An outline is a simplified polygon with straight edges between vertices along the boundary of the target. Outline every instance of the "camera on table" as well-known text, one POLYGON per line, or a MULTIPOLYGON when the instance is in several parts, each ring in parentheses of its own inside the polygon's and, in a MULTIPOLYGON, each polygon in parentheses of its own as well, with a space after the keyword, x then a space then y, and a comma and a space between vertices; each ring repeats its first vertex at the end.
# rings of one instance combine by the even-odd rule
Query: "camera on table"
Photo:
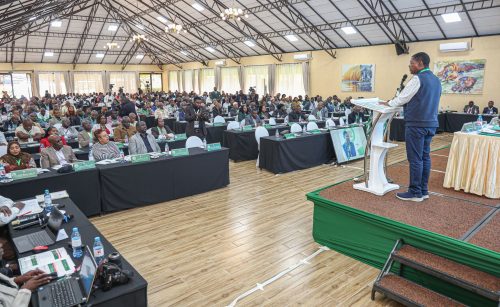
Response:
POLYGON ((130 279, 133 275, 133 272, 126 270, 121 269, 121 262, 120 255, 116 252, 111 254, 107 258, 103 260, 99 266, 99 270, 98 274, 100 282, 100 287, 103 291, 107 291, 116 286, 128 283, 130 279))

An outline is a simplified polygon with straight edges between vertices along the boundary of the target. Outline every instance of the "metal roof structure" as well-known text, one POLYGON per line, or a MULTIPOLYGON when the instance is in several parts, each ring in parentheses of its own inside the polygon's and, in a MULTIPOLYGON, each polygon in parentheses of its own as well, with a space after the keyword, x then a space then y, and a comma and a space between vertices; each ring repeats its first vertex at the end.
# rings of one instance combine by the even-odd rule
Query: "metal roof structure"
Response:
POLYGON ((239 64, 242 57, 269 54, 281 61, 282 53, 316 50, 323 50, 335 58, 335 49, 384 44, 398 44, 404 51, 407 43, 429 40, 483 36, 500 34, 500 0, 160 0, 0 0, 0 62, 19 63, 120 64, 124 66, 131 64, 178 64, 186 62, 200 62, 206 65, 210 59, 230 59, 239 64), (219 13, 230 7, 242 8, 250 17, 239 20, 222 20, 219 13), (168 23, 182 24, 183 30, 178 34, 166 33, 165 28, 168 23), (441 15, 458 12, 461 22, 446 23, 441 15), (134 34, 143 34, 149 39, 140 43, 130 40, 134 34), (116 42, 121 48, 109 50, 104 48, 106 43, 116 42), (356 32, 348 35, 342 30, 350 26, 356 32), (285 37, 292 34, 297 40, 293 42, 285 37), (195 2, 202 7, 201 11, 192 6, 195 2), (96 57, 99 52, 105 56, 96 57))

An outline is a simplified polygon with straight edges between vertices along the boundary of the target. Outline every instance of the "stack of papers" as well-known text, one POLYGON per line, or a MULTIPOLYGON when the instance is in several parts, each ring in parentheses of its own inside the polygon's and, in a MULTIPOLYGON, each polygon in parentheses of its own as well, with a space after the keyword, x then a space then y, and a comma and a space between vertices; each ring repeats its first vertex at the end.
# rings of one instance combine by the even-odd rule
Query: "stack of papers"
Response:
POLYGON ((25 205, 23 209, 19 212, 18 216, 30 214, 36 214, 42 212, 43 210, 40 206, 37 200, 38 199, 28 199, 30 200, 23 201, 21 202, 25 205))
POLYGON ((47 273, 57 272, 57 276, 60 277, 72 274, 75 270, 75 265, 65 248, 59 248, 57 249, 30 256, 21 258, 19 260, 19 267, 22 274, 35 269, 39 269, 47 273))
MULTIPOLYGON (((69 196, 66 190, 62 190, 64 191, 60 191, 49 193, 51 194, 51 198, 52 200, 59 199, 68 198, 69 196)), ((38 203, 44 203, 44 196, 43 194, 35 196, 38 203)))

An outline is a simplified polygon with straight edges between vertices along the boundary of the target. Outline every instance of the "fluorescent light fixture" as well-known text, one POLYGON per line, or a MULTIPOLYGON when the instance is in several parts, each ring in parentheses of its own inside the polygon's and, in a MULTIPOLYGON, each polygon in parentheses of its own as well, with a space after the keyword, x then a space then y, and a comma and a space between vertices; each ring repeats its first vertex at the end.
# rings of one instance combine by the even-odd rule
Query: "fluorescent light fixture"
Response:
POLYGON ((97 55, 96 53, 96 58, 104 58, 104 54, 102 53, 98 53, 97 55))
POLYGON ((291 42, 295 42, 299 40, 298 39, 295 35, 291 34, 287 35, 284 37, 291 42))
POLYGON ((351 35, 357 33, 357 32, 354 27, 349 26, 345 26, 347 27, 342 27, 341 30, 347 35, 351 35))
POLYGON ((202 11, 204 10, 204 7, 198 3, 196 2, 195 1, 192 5, 192 7, 201 12, 202 11))
POLYGON ((144 57, 144 55, 142 54, 138 54, 137 56, 136 54, 136 59, 143 59, 144 57))
POLYGON ((459 14, 455 12, 456 13, 450 13, 442 14, 441 17, 443 18, 444 22, 449 23, 457 22, 461 21, 461 18, 459 14))
POLYGON ((141 30, 144 30, 146 28, 141 24, 136 24, 135 26, 141 30))
POLYGON ((31 17, 30 16, 29 21, 33 21, 33 20, 37 19, 37 16, 32 16, 34 17, 31 17))
POLYGON ((44 56, 49 57, 51 57, 55 54, 52 52, 46 51, 44 54, 44 56))
POLYGON ((206 50, 212 53, 216 52, 214 51, 216 50, 212 47, 208 46, 209 47, 205 47, 206 50))
POLYGON ((55 20, 51 22, 51 26, 54 27, 61 27, 62 25, 62 21, 58 20, 55 20))
POLYGON ((186 56, 189 54, 185 51, 183 50, 182 50, 181 49, 180 53, 186 56))
POLYGON ((255 43, 254 42, 250 40, 247 40, 243 42, 249 47, 254 47, 255 45, 255 43))
POLYGON ((163 23, 167 23, 168 20, 164 17, 162 16, 158 16, 157 19, 158 20, 163 23))
POLYGON ((113 25, 109 25, 108 30, 111 31, 117 31, 118 27, 118 25, 117 25, 111 24, 113 25))

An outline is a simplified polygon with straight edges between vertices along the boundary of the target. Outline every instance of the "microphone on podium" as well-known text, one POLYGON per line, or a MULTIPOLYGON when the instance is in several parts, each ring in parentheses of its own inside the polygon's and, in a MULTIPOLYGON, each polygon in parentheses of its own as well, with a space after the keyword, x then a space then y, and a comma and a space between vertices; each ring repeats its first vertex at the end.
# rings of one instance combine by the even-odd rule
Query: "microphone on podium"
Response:
POLYGON ((400 93, 404 88, 405 87, 404 83, 406 80, 408 76, 407 74, 404 74, 401 81, 400 86, 400 93))

